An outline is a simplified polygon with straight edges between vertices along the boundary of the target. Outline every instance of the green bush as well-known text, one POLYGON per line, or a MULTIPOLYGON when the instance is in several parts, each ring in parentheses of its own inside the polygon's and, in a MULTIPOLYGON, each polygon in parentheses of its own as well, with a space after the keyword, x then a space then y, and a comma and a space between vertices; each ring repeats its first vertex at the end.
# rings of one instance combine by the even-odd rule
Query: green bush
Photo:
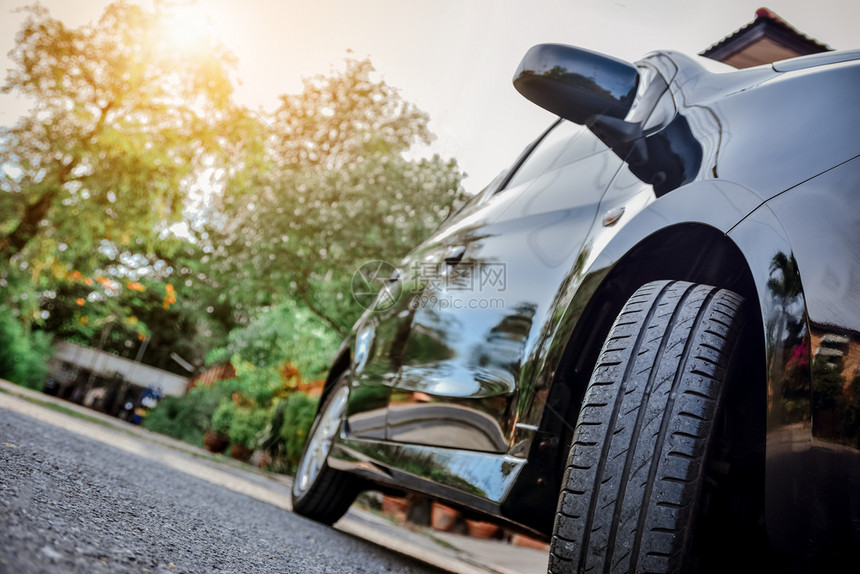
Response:
POLYGON ((253 449, 257 446, 258 436, 263 433, 271 417, 271 410, 257 407, 244 407, 238 406, 231 399, 221 403, 212 415, 211 424, 211 429, 220 434, 227 436, 232 444, 238 444, 253 449))
POLYGON ((247 325, 230 331, 226 347, 213 350, 207 355, 207 365, 230 359, 234 364, 248 363, 260 369, 280 366, 286 361, 292 362, 306 378, 311 380, 325 376, 342 338, 318 317, 302 305, 288 299, 274 307, 258 311, 247 325))
POLYGON ((183 397, 167 397, 145 418, 144 427, 193 444, 202 445, 204 433, 211 430, 228 437, 232 444, 239 444, 251 449, 262 448, 273 457, 272 469, 279 472, 292 472, 296 468, 315 417, 319 399, 302 392, 290 391, 275 368, 258 368, 246 362, 237 366, 237 375, 234 379, 218 381, 212 386, 196 388, 183 397))
POLYGON ((20 385, 37 390, 42 390, 44 382, 49 370, 48 363, 52 355, 52 349, 50 343, 50 337, 47 333, 28 331, 10 310, 0 306, 0 377, 20 385))
POLYGON ((222 403, 229 400, 230 394, 230 387, 214 385, 210 387, 198 387, 193 389, 187 394, 181 397, 165 397, 153 410, 148 413, 143 422, 143 426, 147 429, 167 435, 191 444, 203 446, 203 436, 207 431, 212 430, 213 415, 222 403))
POLYGON ((258 436, 262 434, 269 420, 270 413, 267 409, 257 408, 236 408, 233 415, 228 435, 232 444, 239 444, 252 449, 256 447, 258 436))
POLYGON ((271 410, 268 424, 258 444, 263 449, 273 458, 269 470, 284 473, 292 473, 297 466, 315 417, 319 399, 302 392, 293 392, 277 402, 271 410))
POLYGON ((230 401, 226 401, 221 403, 213 413, 210 426, 210 430, 224 436, 228 436, 234 417, 236 410, 235 402, 230 401))
POLYGON ((283 424, 280 431, 280 435, 283 441, 284 462, 288 470, 292 471, 296 468, 305 445, 317 411, 318 397, 312 397, 304 393, 298 392, 290 395, 286 400, 283 424))

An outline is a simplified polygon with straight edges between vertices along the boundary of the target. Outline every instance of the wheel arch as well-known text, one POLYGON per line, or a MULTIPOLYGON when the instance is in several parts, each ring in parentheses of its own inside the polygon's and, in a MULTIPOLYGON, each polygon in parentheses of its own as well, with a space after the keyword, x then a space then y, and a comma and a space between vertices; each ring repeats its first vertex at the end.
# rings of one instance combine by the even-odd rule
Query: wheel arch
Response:
MULTIPOLYGON (((767 456, 767 434, 794 420, 785 403, 799 400, 798 392, 807 394, 806 399, 811 400, 812 369, 812 349, 804 288, 789 237, 778 218, 765 203, 725 231, 700 223, 683 223, 662 229, 650 235, 629 250, 599 278, 597 295, 589 299, 565 345, 554 374, 554 390, 570 398, 564 415, 570 420, 576 421, 579 404, 606 335, 619 310, 639 285, 660 278, 708 284, 732 290, 744 297, 747 322, 734 375, 729 384, 726 414, 738 429, 734 443, 743 445, 731 455, 747 467, 743 472, 749 489, 744 507, 753 506, 763 519, 770 545, 779 544, 782 533, 771 527, 785 521, 786 501, 778 498, 786 493, 766 490, 766 486, 778 473, 778 468, 769 469, 773 463, 767 456)), ((555 472, 560 475, 573 431, 557 443, 555 472)), ((551 418, 545 415, 542 425, 551 418)))
POLYGON ((349 344, 350 340, 348 337, 341 345, 337 352, 330 368, 320 397, 318 409, 324 404, 325 400, 340 377, 345 372, 350 368, 352 357, 351 348, 349 344))
MULTIPOLYGON (((709 285, 734 291, 745 299, 746 329, 739 360, 744 372, 744 390, 751 395, 765 395, 767 376, 765 321, 754 273, 744 252, 734 240, 721 230, 699 223, 683 223, 662 229, 647 237, 626 253, 606 274, 595 297, 589 301, 568 339, 555 371, 556 384, 568 385, 567 420, 575 423, 581 400, 606 336, 621 308, 640 286, 649 282, 663 279, 709 285)), ((569 427, 564 427, 569 431, 559 445, 562 454, 568 450, 572 433, 569 427)), ((761 410, 760 415, 763 430, 765 412, 761 410)))
POLYGON ((562 473, 582 397, 604 340, 619 311, 638 287, 652 280, 667 279, 712 285, 734 291, 746 299, 747 327, 740 360, 747 384, 743 384, 743 393, 754 397, 755 412, 744 412, 744 417, 755 417, 755 448, 763 457, 765 425, 768 405, 763 401, 770 386, 773 350, 764 328, 774 317, 773 305, 765 291, 772 273, 772 254, 791 247, 773 215, 761 225, 770 225, 774 233, 767 246, 759 245, 752 233, 737 236, 730 233, 747 215, 761 207, 761 199, 751 191, 728 184, 744 197, 727 208, 724 193, 708 198, 708 186, 701 185, 685 195, 682 189, 653 204, 632 220, 612 238, 583 275, 571 298, 553 341, 548 345, 544 361, 535 382, 535 389, 548 388, 542 406, 528 421, 539 427, 529 447, 529 463, 503 506, 505 514, 522 521, 529 513, 542 516, 528 525, 549 533, 562 473), (542 493, 530 496, 523 494, 529 490, 542 493), (525 503, 515 502, 520 495, 525 495, 525 503))
MULTIPOLYGON (((605 337, 618 313, 631 295, 642 285, 651 281, 665 279, 710 285, 731 290, 743 296, 747 300, 749 319, 748 328, 757 332, 759 340, 764 340, 763 322, 756 283, 746 257, 740 247, 723 231, 702 223, 682 223, 661 229, 643 239, 629 250, 611 266, 594 272, 599 283, 587 302, 580 302, 576 296, 570 307, 580 305, 583 310, 571 331, 566 335, 562 350, 552 368, 556 383, 575 385, 571 390, 574 395, 583 392, 605 337), (571 379, 570 372, 584 376, 571 379)), ((583 293, 581 297, 586 298, 589 294, 583 293)))

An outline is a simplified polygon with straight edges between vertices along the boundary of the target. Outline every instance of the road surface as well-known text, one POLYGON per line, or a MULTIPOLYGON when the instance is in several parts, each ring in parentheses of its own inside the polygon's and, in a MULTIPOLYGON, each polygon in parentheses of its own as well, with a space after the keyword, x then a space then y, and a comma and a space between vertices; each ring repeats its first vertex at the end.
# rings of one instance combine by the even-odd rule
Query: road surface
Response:
POLYGON ((323 526, 288 512, 288 489, 269 480, 140 440, 121 432, 44 409, 3 394, 0 411, 0 574, 92 572, 225 573, 277 572, 298 573, 390 573, 438 574, 442 571, 349 534, 323 526))

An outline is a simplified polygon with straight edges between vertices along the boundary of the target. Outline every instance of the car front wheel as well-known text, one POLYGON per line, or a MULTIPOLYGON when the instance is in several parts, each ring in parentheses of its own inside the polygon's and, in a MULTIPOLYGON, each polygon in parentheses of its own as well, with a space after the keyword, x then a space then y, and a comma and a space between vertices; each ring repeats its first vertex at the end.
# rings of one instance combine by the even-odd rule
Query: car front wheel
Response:
POLYGON ((348 378, 344 373, 336 383, 332 391, 328 393, 312 427, 293 482, 292 491, 292 504, 294 512, 326 524, 332 524, 342 517, 355 499, 360 490, 355 478, 343 472, 330 468, 327 461, 345 413, 349 394, 348 378))
POLYGON ((674 573, 695 571, 699 560, 694 542, 696 525, 706 512, 710 465, 714 463, 713 437, 719 433, 722 401, 743 324, 742 297, 727 290, 683 282, 661 281, 644 285, 627 301, 606 338, 584 397, 567 462, 553 533, 549 570, 556 573, 589 572, 617 573, 626 572, 674 573))

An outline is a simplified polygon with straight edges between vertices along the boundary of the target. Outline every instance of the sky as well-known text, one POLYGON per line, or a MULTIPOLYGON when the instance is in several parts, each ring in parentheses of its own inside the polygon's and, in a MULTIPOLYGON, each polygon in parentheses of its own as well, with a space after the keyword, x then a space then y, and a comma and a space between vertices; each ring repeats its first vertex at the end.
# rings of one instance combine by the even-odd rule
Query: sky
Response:
MULTIPOLYGON (((573 44, 632 61, 653 50, 669 48, 695 54, 754 19, 757 7, 768 7, 805 34, 836 49, 860 48, 860 2, 854 0, 724 0, 705 2, 697 0, 428 0, 201 0, 196 9, 209 20, 212 30, 237 57, 238 101, 254 109, 274 110, 280 94, 301 92, 303 77, 339 71, 346 57, 369 58, 386 82, 399 89, 402 96, 428 113, 436 139, 430 150, 456 159, 468 176, 464 183, 468 192, 477 192, 516 157, 522 148, 552 121, 552 116, 521 97, 511 86, 512 75, 523 54, 534 44, 548 42, 573 44)), ((73 27, 97 20, 108 2, 104 0, 41 0, 53 15, 73 27)), ((10 52, 23 17, 10 11, 29 2, 22 0, 0 0, 0 55, 10 52)), ((0 97, 0 125, 12 125, 27 108, 27 102, 8 94, 0 97)), ((4 71, 13 65, 4 56, 4 71)))

